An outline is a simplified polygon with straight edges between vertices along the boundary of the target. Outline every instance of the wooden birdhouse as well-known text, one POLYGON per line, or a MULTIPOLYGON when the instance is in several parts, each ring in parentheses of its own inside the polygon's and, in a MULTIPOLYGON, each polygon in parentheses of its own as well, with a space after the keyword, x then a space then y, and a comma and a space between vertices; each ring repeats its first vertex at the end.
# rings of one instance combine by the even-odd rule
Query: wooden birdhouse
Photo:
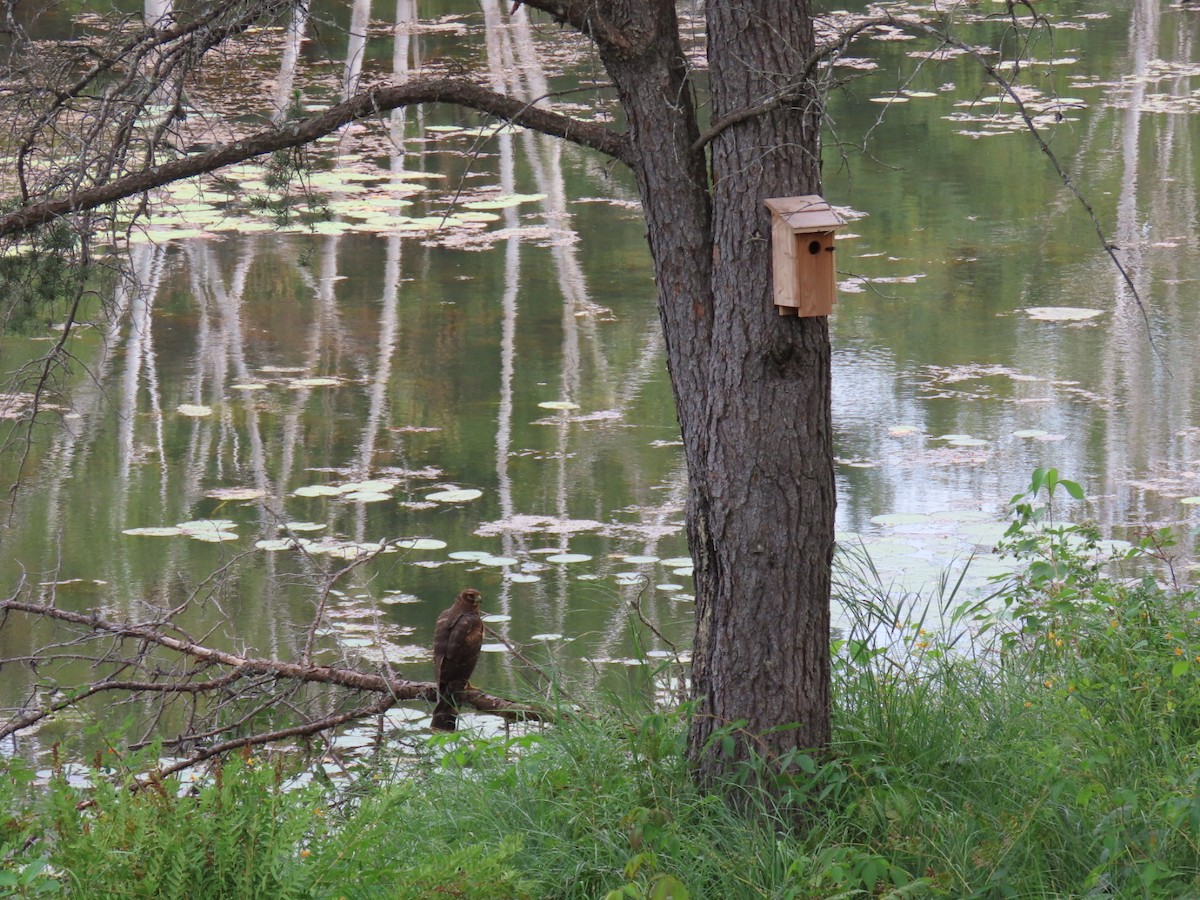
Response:
POLYGON ((816 194, 793 197, 765 199, 765 203, 771 213, 771 235, 774 302, 780 315, 811 316, 827 316, 831 314, 836 296, 834 231, 844 223, 823 198, 816 194))

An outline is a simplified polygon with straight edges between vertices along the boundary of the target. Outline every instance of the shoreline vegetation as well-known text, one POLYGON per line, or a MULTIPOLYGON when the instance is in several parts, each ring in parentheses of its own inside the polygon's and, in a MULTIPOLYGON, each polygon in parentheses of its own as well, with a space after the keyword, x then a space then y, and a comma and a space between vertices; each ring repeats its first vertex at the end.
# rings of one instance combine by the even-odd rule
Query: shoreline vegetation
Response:
MULTIPOLYGON (((1027 492, 1013 499, 1014 523, 1002 544, 1014 567, 990 598, 961 599, 947 582, 936 597, 897 596, 872 579, 869 558, 840 592, 856 600, 856 626, 835 642, 834 741, 824 752, 748 761, 720 791, 700 792, 684 760, 690 708, 654 709, 648 700, 597 696, 586 709, 561 711, 554 727, 505 736, 436 735, 425 744, 418 766, 398 777, 378 758, 348 789, 318 778, 292 788, 291 756, 237 754, 191 785, 173 779, 133 793, 117 777, 72 787, 62 765, 46 786, 18 759, 0 761, 0 896, 195 898, 238 897, 702 898, 709 897, 1181 897, 1200 891, 1200 628, 1193 591, 1175 582, 1168 532, 1156 532, 1114 557, 1092 527, 1059 522, 1056 504, 1083 491, 1051 469, 1038 469, 1027 492)), ((158 757, 149 749, 120 757, 129 779, 158 757)), ((734 722, 713 737, 733 745, 734 722)))

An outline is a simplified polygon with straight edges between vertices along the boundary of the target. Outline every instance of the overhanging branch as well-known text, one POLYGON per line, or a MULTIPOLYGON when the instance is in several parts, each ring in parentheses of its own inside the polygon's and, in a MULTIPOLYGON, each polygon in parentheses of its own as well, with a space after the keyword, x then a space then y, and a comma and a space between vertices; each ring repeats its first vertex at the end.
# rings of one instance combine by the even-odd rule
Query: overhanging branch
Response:
POLYGON ((522 5, 539 10, 548 14, 558 23, 568 25, 592 39, 599 45, 621 51, 627 50, 632 46, 627 36, 598 11, 596 0, 517 0, 513 7, 514 12, 522 5))
POLYGON ((315 116, 290 122, 200 154, 187 156, 74 193, 65 198, 41 201, 0 217, 0 237, 19 234, 74 213, 90 210, 181 179, 203 174, 268 153, 306 145, 353 122, 373 117, 397 108, 426 103, 446 103, 482 112, 513 124, 579 144, 630 164, 631 153, 626 136, 601 126, 579 120, 488 89, 464 78, 418 78, 399 85, 375 86, 315 116))

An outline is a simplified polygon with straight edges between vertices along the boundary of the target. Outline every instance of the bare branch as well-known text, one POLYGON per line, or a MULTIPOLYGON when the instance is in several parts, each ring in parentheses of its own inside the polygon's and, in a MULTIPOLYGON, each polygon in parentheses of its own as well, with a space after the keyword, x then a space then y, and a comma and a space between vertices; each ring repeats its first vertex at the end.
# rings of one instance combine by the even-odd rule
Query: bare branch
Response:
POLYGON ((41 201, 0 218, 0 237, 24 232, 70 214, 93 209, 175 181, 213 171, 222 167, 276 151, 306 145, 350 123, 378 115, 396 108, 425 103, 447 103, 480 111, 506 121, 585 146, 627 163, 632 159, 626 137, 601 126, 581 121, 484 88, 470 80, 455 78, 417 78, 399 85, 375 86, 315 116, 282 125, 200 154, 181 158, 75 193, 67 198, 41 201))
MULTIPOLYGON (((152 627, 131 623, 116 622, 96 616, 73 612, 55 607, 10 598, 0 601, 0 614, 22 612, 76 625, 122 638, 132 639, 171 650, 205 663, 218 664, 232 669, 241 676, 266 675, 301 683, 329 684, 352 689, 386 694, 393 702, 411 700, 436 701, 437 683, 402 680, 340 667, 299 664, 280 660, 244 656, 169 636, 152 627)), ((542 713, 526 706, 473 689, 461 693, 461 698, 478 710, 499 715, 505 718, 537 720, 544 717, 542 713)), ((19 718, 0 728, 0 739, 45 717, 37 716, 28 723, 19 718)), ((88 688, 84 696, 108 689, 108 682, 88 688)), ((162 686, 157 691, 167 691, 162 686)), ((178 692, 188 691, 181 687, 178 692)))
POLYGON ((522 5, 548 13, 556 23, 568 25, 595 41, 599 45, 619 51, 628 51, 633 47, 629 37, 598 11, 596 0, 519 0, 512 9, 514 13, 522 5))

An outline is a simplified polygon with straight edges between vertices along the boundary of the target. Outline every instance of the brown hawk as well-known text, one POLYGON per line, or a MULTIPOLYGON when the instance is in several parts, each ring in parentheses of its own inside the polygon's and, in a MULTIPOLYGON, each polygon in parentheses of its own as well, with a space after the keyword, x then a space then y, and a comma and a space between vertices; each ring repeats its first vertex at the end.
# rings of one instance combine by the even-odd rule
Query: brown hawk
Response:
POLYGON ((435 677, 438 685, 438 701, 433 713, 431 725, 434 730, 455 731, 457 719, 457 694, 467 688, 469 679, 479 659, 484 631, 480 608, 481 594, 477 589, 469 588, 462 591, 451 606, 440 614, 435 625, 434 644, 435 677))

